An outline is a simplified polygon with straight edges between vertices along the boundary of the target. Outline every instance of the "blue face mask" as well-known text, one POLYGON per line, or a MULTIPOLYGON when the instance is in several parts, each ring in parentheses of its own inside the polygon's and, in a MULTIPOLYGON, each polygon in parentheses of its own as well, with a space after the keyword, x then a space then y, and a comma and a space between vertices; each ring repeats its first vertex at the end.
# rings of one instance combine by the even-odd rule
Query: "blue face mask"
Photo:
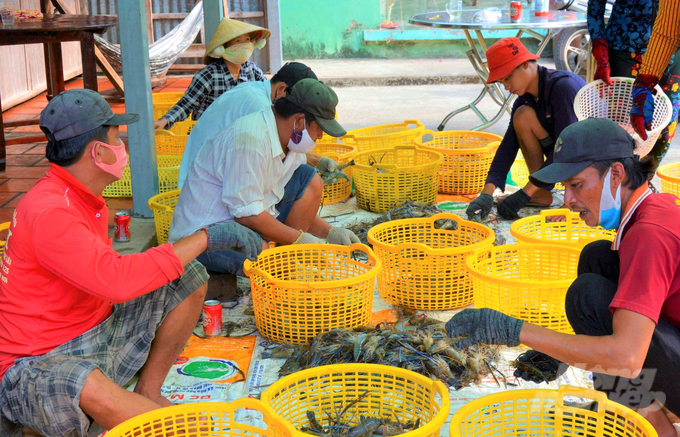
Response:
POLYGON ((608 230, 614 230, 619 227, 621 218, 621 183, 617 188, 615 199, 611 193, 611 167, 605 176, 600 202, 599 221, 599 225, 608 230))

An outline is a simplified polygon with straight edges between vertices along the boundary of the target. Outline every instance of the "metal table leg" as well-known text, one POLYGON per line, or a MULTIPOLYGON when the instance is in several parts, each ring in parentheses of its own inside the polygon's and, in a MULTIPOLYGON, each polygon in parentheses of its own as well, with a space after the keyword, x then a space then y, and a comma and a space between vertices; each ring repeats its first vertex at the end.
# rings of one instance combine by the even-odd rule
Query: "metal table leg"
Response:
MULTIPOLYGON (((468 29, 464 29, 464 33, 470 49, 466 54, 476 73, 482 81, 484 85, 482 90, 478 96, 470 103, 449 113, 442 121, 438 127, 438 131, 443 131, 445 126, 452 117, 468 110, 472 110, 483 123, 469 130, 477 131, 485 129, 498 122, 505 112, 511 114, 511 104, 514 100, 516 96, 506 93, 499 83, 485 84, 489 73, 487 65, 482 56, 487 50, 487 45, 481 31, 475 30, 477 40, 483 51, 480 53, 468 29), (491 120, 487 119, 477 106, 488 93, 491 98, 500 108, 491 120)), ((539 44, 536 54, 540 56, 543 51, 554 34, 553 30, 549 29, 545 36, 532 30, 518 30, 518 38, 524 33, 539 40, 539 44)))

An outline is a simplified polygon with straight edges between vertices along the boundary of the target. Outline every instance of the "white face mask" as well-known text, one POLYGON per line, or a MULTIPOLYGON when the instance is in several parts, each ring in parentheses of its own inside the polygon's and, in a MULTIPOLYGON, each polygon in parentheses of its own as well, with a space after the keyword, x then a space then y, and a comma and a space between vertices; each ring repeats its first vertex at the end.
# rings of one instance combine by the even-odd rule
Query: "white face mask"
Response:
MULTIPOLYGON (((315 147, 316 143, 311 137, 305 127, 302 132, 295 131, 295 125, 287 146, 290 151, 301 153, 308 153, 315 147)), ((304 127, 304 120, 303 125, 304 127)))
POLYGON ((611 167, 605 177, 600 203, 599 220, 599 225, 608 230, 614 230, 619 227, 621 218, 621 183, 617 188, 615 199, 611 193, 611 167))

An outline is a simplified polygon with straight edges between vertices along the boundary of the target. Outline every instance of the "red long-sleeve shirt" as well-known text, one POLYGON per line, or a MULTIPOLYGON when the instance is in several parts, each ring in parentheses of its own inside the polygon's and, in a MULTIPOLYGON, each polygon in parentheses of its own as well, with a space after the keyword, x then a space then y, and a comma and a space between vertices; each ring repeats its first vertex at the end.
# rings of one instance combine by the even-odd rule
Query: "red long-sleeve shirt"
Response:
POLYGON ((96 195, 65 169, 52 164, 50 171, 23 197, 16 209, 10 228, 6 248, 0 264, 0 379, 17 358, 44 354, 94 327, 111 315, 113 303, 121 303, 152 291, 179 277, 184 269, 169 243, 137 254, 121 255, 112 249, 112 242, 108 235, 108 210, 102 197, 96 195))

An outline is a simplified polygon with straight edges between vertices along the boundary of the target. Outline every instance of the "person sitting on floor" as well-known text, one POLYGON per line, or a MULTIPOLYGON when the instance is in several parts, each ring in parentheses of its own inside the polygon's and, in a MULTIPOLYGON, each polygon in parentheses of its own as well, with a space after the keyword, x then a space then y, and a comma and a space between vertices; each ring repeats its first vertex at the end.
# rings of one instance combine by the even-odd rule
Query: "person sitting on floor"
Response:
MULTIPOLYGON (((332 244, 348 245, 360 241, 350 230, 330 225, 317 215, 323 192, 324 183, 314 168, 306 164, 306 156, 324 132, 337 138, 347 133, 334 118, 338 98, 333 90, 321 82, 309 78, 298 81, 287 96, 277 100, 272 108, 250 114, 240 118, 210 141, 196 156, 177 202, 170 229, 169 240, 175 241, 202 228, 221 223, 237 222, 255 231, 267 241, 273 241, 280 245, 310 243, 323 243, 323 238, 332 244)), ((243 275, 244 255, 233 251, 203 253, 197 259, 210 271, 243 275)))
POLYGON ((265 44, 271 33, 269 30, 233 19, 223 18, 207 47, 203 60, 207 66, 197 73, 182 98, 168 112, 154 123, 155 129, 170 129, 176 122, 186 120, 190 114, 193 120, 199 120, 203 113, 220 95, 242 83, 252 81, 265 81, 262 70, 249 60, 255 48, 261 49, 265 44))
POLYGON ((286 96, 294 85, 300 80, 306 78, 318 79, 310 68, 300 62, 288 62, 270 80, 247 82, 226 92, 216 99, 203 114, 191 131, 184 150, 180 167, 177 187, 182 188, 194 160, 199 151, 207 142, 229 126, 239 118, 254 112, 270 109, 272 105, 276 100, 286 96))
POLYGON ((206 296, 208 276, 204 267, 193 258, 204 252, 237 247, 248 258, 255 259, 264 246, 256 233, 236 223, 227 223, 191 233, 173 244, 164 244, 141 253, 122 255, 114 251, 108 232, 109 211, 101 194, 107 185, 121 178, 128 161, 126 146, 120 139, 118 126, 136 122, 140 117, 135 114, 115 115, 102 97, 92 90, 69 90, 53 98, 40 115, 40 127, 48 138, 46 155, 51 168, 20 201, 13 215, 1 264, 0 285, 0 412, 11 421, 48 437, 87 436, 91 418, 104 428, 109 429, 144 412, 172 404, 161 396, 161 385, 197 323, 206 296), (134 392, 122 388, 141 369, 134 392))
MULTIPOLYGON (((614 241, 602 240, 589 243, 580 254, 577 277, 567 291, 565 302, 565 314, 576 335, 561 333, 520 320, 490 309, 467 309, 454 316, 445 326, 450 337, 466 337, 454 344, 457 349, 479 343, 517 346, 521 343, 535 349, 520 356, 518 360, 538 364, 540 372, 551 373, 554 379, 567 369, 564 363, 593 372, 593 387, 608 394, 609 399, 635 409, 649 420, 661 437, 677 437, 675 429, 660 407, 659 402, 677 416, 680 412, 680 285, 680 200, 672 194, 653 194, 647 183, 654 162, 640 160, 634 153, 635 141, 622 127, 608 119, 590 118, 567 127, 556 142, 553 163, 530 176, 533 182, 551 184, 562 181, 565 186, 565 205, 577 212, 589 227, 599 226, 618 230, 614 241)), ((516 376, 540 382, 540 378, 517 371, 516 376)))
MULTIPOLYGON (((466 211, 469 219, 481 220, 487 217, 493 206, 493 193, 497 187, 504 192, 507 176, 520 149, 531 174, 552 162, 554 143, 564 128, 577 121, 573 106, 575 95, 586 84, 579 76, 570 72, 553 70, 540 66, 536 62, 537 56, 529 52, 517 37, 503 38, 491 46, 486 53, 489 67, 488 83, 500 82, 507 91, 518 96, 513 105, 509 126, 491 164, 482 193, 472 201, 466 211)), ((519 218, 518 212, 530 202, 548 207, 552 202, 551 185, 528 182, 522 189, 500 201, 497 209, 500 216, 507 219, 519 218)))

